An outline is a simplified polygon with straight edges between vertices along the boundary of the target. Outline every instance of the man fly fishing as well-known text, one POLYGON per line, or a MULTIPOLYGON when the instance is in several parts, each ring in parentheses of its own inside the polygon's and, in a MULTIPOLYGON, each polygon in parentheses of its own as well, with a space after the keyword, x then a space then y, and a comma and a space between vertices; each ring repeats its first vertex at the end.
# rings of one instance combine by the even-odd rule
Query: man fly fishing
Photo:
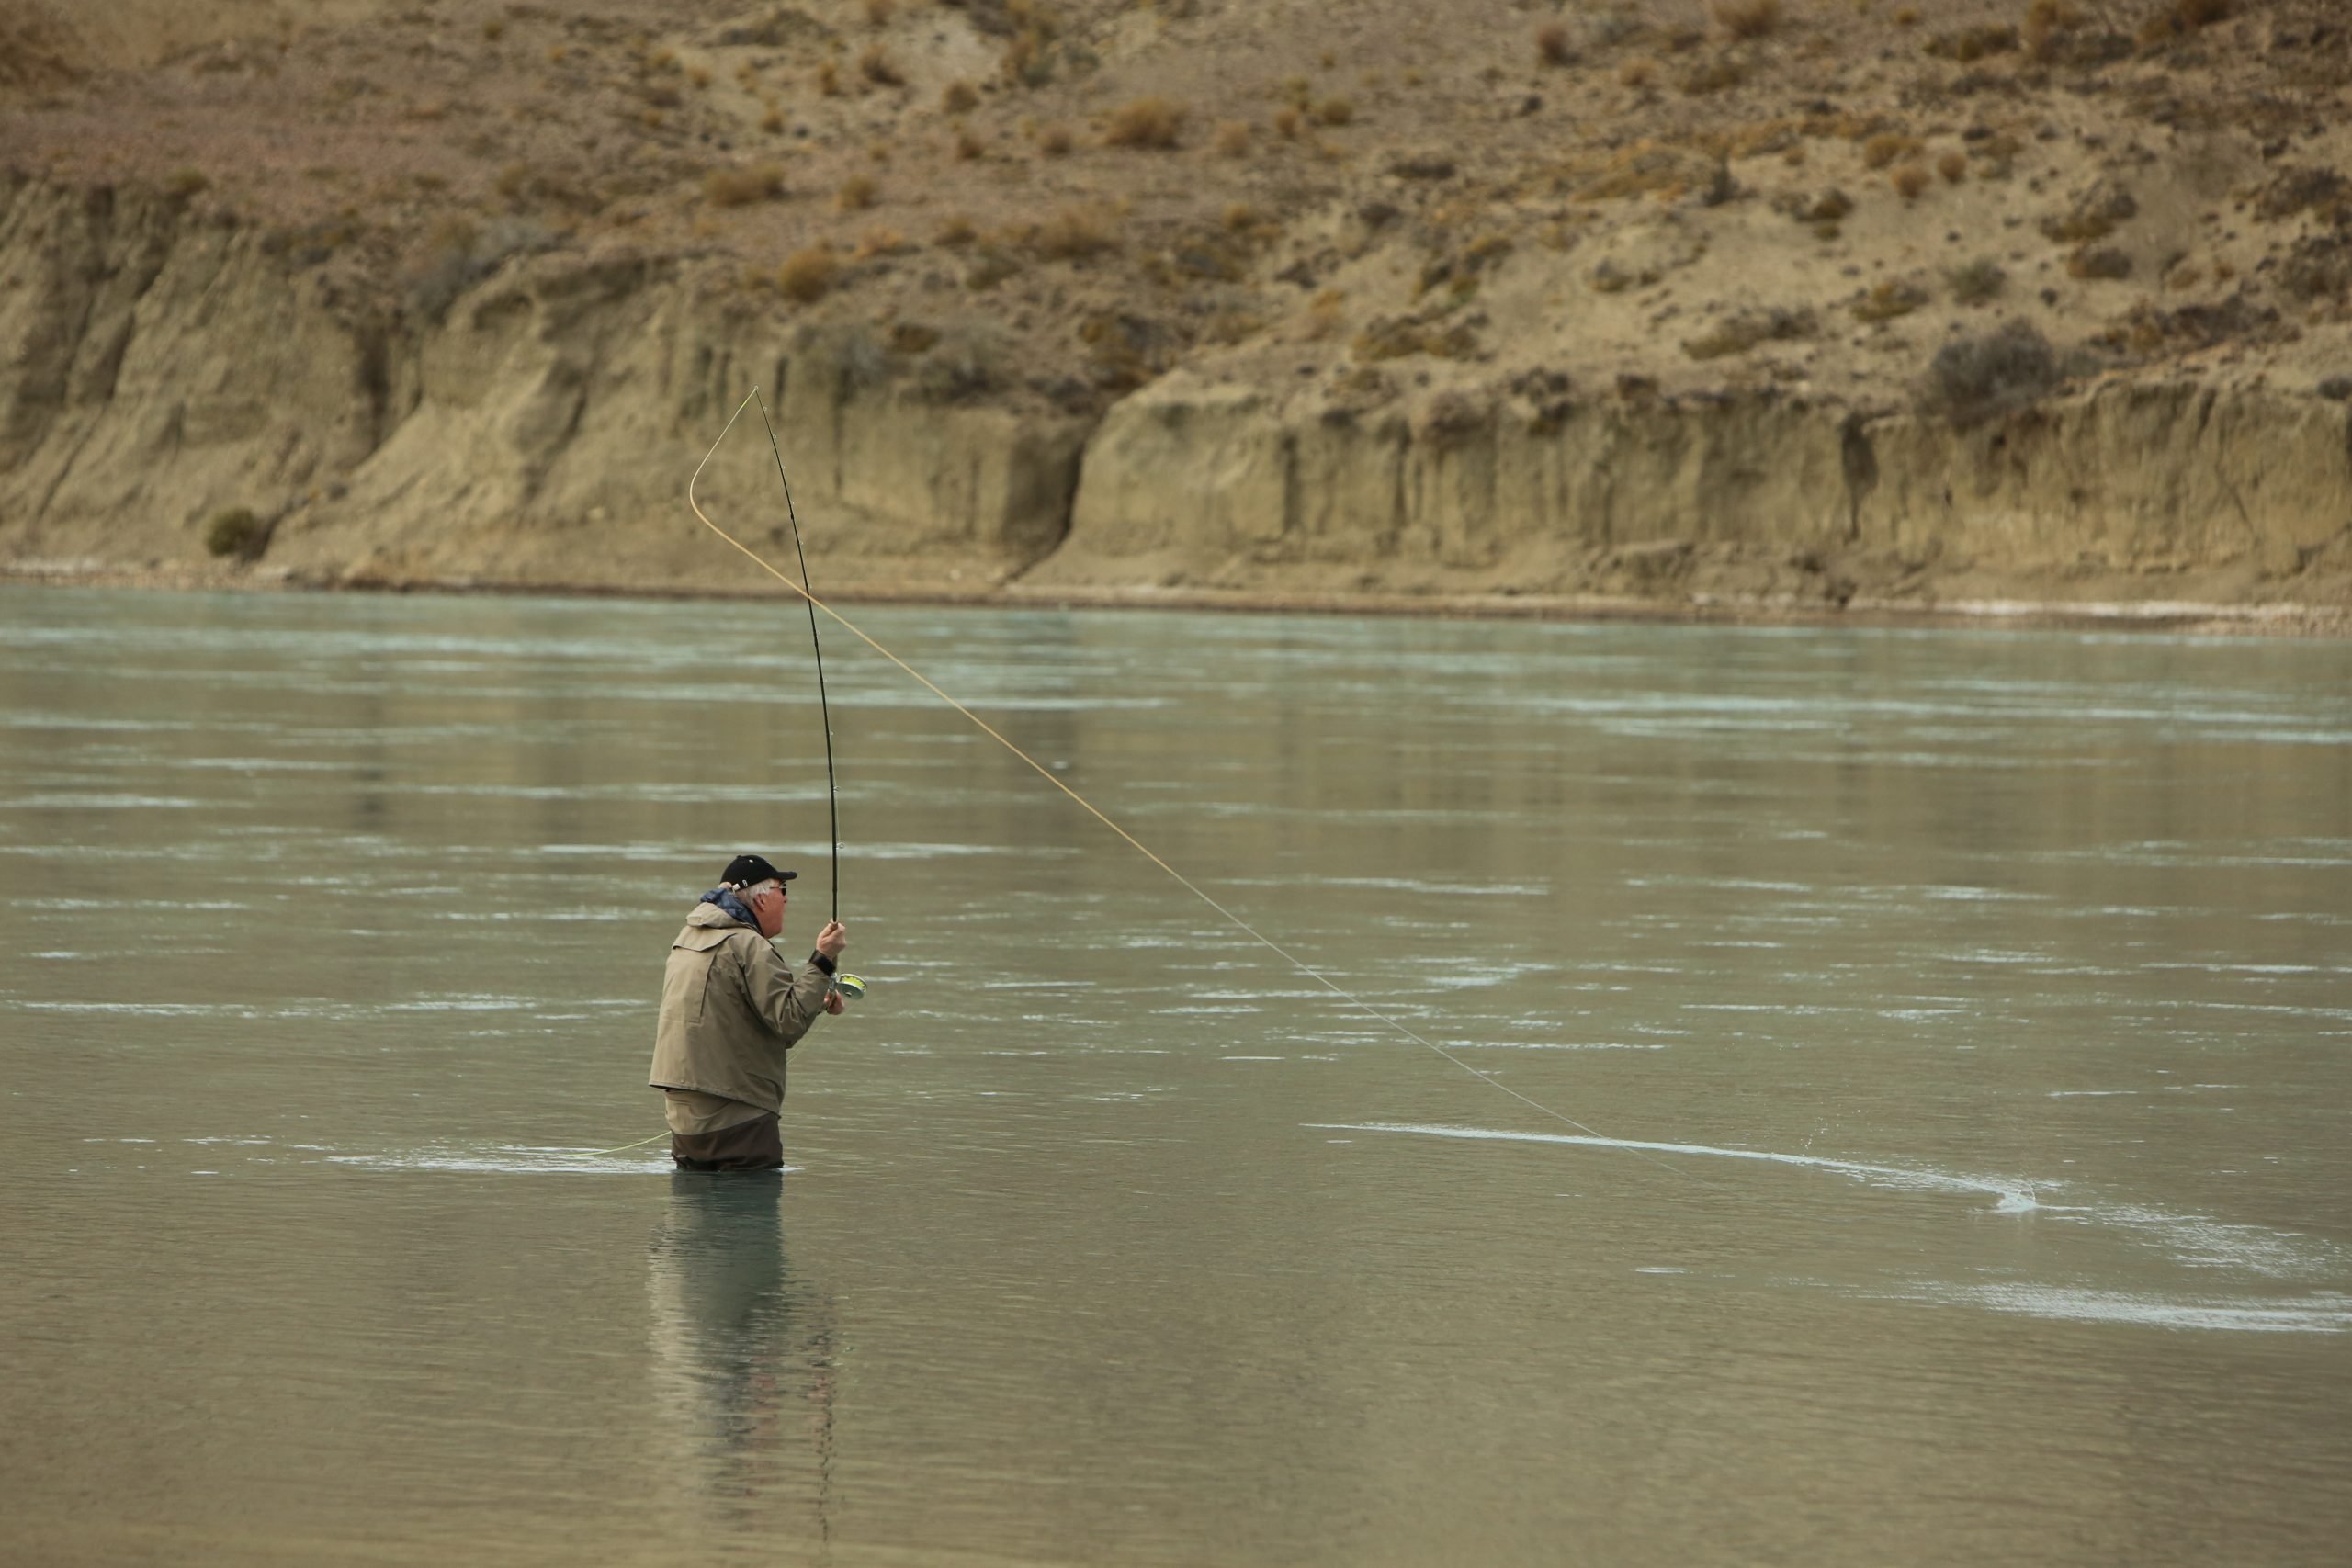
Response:
POLYGON ((779 871, 760 854, 741 854, 729 863, 718 886, 705 894, 673 942, 666 965, 650 1083, 664 1091, 673 1157, 680 1170, 774 1170, 783 1165, 779 1118, 786 1089, 786 1056, 822 1012, 839 1014, 846 1001, 832 981, 847 934, 837 919, 826 922, 805 965, 792 966, 771 945, 783 929, 791 870, 779 871))

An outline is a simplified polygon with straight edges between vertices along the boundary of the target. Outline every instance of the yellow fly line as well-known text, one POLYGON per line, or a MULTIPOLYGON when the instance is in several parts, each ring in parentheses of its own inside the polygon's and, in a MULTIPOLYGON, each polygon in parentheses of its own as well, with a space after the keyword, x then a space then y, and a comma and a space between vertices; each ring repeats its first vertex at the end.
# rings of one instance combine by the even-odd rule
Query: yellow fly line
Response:
MULTIPOLYGON (((1222 904, 988 722, 812 592, 711 519, 695 500, 695 484, 743 411, 756 402, 774 439, 773 426, 756 385, 739 405, 688 481, 687 497, 690 508, 706 527, 792 592, 923 687, 1029 767, 1044 780, 1245 934, 1342 999, 1486 1084, 1578 1131, 1613 1144, 1622 1143, 1545 1105, 1464 1061, 1373 1004, 1345 989, 1222 904)), ((1703 1186, 1715 1186, 1634 1147, 1633 1151, 1703 1186)))

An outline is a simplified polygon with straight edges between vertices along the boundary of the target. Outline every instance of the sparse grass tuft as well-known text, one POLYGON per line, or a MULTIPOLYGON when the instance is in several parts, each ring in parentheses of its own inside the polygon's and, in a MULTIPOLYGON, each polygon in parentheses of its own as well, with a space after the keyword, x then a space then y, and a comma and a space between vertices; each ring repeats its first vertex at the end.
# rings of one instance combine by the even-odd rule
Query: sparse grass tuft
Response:
POLYGON ((973 243, 978 237, 978 227, 967 214, 951 214, 943 220, 933 236, 934 243, 945 248, 960 248, 973 243))
POLYGON ((1272 122, 1277 133, 1285 139, 1295 139, 1299 135, 1303 123, 1301 112, 1294 107, 1285 106, 1276 111, 1272 118, 1272 122))
POLYGON ((836 206, 845 211, 865 209, 874 205, 878 194, 877 182, 869 175, 860 173, 850 175, 838 188, 835 198, 836 206))
POLYGON ((1950 184, 1960 184, 1965 179, 1968 168, 1968 161, 1965 154, 1956 150, 1945 152, 1939 159, 1936 165, 1938 173, 1950 184))
POLYGON ((731 168, 709 170, 704 180, 705 198, 714 207, 731 208, 781 197, 785 187, 785 170, 781 164, 768 162, 731 168))
POLYGON ((1037 131, 1035 139, 1040 152, 1048 156, 1059 157, 1069 154, 1074 146, 1072 134, 1067 127, 1057 124, 1044 127, 1037 131))
POLYGON ((976 161, 984 156, 988 143, 967 126, 959 124, 955 129, 953 142, 956 157, 960 161, 976 161))
POLYGON ((1907 201, 1915 200, 1928 188, 1932 182, 1932 175, 1925 165, 1914 163, 1902 165, 1894 169, 1889 176, 1891 185, 1907 201))
POLYGON ((899 86, 904 85, 905 76, 890 57, 885 46, 878 41, 868 46, 859 56, 858 66, 861 74, 869 82, 879 86, 899 86))
POLYGON ((1562 67, 1573 63, 1574 54, 1570 45, 1569 33, 1566 27, 1556 22, 1544 24, 1535 30, 1534 42, 1539 62, 1548 66, 1562 67))
POLYGON ((764 102, 764 111, 759 123, 761 130, 769 134, 780 134, 786 128, 786 121, 780 105, 772 98, 764 102))
POLYGON ((837 62, 828 59, 820 62, 815 70, 815 81, 820 96, 831 97, 842 96, 842 91, 837 62))
POLYGON ((776 279, 778 287, 787 297, 803 303, 808 303, 821 298, 832 285, 839 269, 838 259, 830 245, 819 244, 795 253, 780 265, 776 279))
POLYGON ((899 254, 913 248, 902 232, 887 225, 876 225, 865 230, 854 252, 853 259, 861 261, 874 258, 899 254))
POLYGON ((1989 258, 1979 258, 1951 269, 1946 276, 1954 300, 1964 305, 1980 305, 1998 297, 2006 288, 2007 275, 1997 264, 1989 258))
POLYGON ((1634 57, 1622 62, 1617 73, 1617 80, 1622 85, 1637 89, 1649 87, 1655 81, 1659 68, 1657 61, 1645 57, 1634 57))
POLYGON ((1032 231, 1028 241, 1031 249, 1044 259, 1080 261, 1116 248, 1111 216, 1098 209, 1067 206, 1032 231))
POLYGON ((1180 134, 1188 111, 1185 106, 1163 96, 1152 96, 1130 101, 1114 112, 1103 138, 1108 146, 1159 150, 1177 147, 1180 134))
POLYGON ((1343 96, 1334 96, 1325 99, 1316 107, 1316 118, 1326 126, 1340 126, 1351 123, 1355 116, 1352 100, 1343 96))
POLYGON ((1219 123, 1214 138, 1215 150, 1222 156, 1238 158, 1247 156, 1251 147, 1251 130, 1248 122, 1240 120, 1227 120, 1219 123))
POLYGON ((960 79, 950 84, 943 90, 941 102, 942 111, 951 116, 965 114, 977 107, 980 100, 979 92, 969 83, 960 79))
POLYGON ((1229 231, 1240 232, 1248 230, 1257 222, 1258 215, 1255 209, 1244 201, 1228 203, 1222 214, 1222 225, 1229 231))

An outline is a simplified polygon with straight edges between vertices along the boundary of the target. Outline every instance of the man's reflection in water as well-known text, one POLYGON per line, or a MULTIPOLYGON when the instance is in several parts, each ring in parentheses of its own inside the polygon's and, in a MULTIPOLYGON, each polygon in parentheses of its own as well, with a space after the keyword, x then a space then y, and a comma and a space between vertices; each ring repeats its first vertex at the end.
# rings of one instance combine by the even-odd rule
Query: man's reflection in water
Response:
POLYGON ((813 1492, 817 1541, 830 1545, 836 1334, 831 1302, 808 1281, 793 1278, 786 1256, 780 1210, 782 1172, 674 1173, 670 1201, 650 1243, 648 1273, 656 1390, 685 1475, 694 1478, 706 1505, 695 1510, 704 1522, 791 1528, 792 1498, 813 1492))

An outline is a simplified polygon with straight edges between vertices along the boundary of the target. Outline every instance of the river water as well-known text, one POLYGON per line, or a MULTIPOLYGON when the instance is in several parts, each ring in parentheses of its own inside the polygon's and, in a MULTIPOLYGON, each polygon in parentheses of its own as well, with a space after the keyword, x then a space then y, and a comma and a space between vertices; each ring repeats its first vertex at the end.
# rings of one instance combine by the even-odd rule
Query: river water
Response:
POLYGON ((874 608, 854 617, 1297 962, 1261 946, 891 666, 838 630, 827 639, 841 787, 841 910, 869 995, 795 1052, 783 1179, 674 1177, 658 1145, 598 1154, 660 1130, 644 1077, 663 952, 691 903, 740 848, 801 868, 786 950, 800 953, 829 902, 825 763, 804 620, 780 605, 170 594, 0 588, 0 1558, 34 1563, 2339 1563, 2352 1517, 2352 646, 2047 632, 1756 629, 874 608))

